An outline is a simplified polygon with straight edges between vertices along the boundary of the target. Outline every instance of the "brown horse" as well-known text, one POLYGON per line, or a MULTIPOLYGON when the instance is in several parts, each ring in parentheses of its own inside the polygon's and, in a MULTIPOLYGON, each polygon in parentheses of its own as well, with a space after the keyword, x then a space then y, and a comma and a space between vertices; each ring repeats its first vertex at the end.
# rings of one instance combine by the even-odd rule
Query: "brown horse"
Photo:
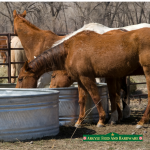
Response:
MULTIPOLYGON (((67 87, 71 85, 72 84, 74 84, 72 83, 77 81, 72 80, 67 73, 67 71, 63 70, 59 70, 54 72, 53 73, 51 77, 51 79, 50 88, 67 87)), ((130 115, 130 108, 125 101, 122 101, 123 105, 123 116, 122 114, 120 106, 120 95, 119 93, 122 88, 122 81, 124 81, 125 77, 123 78, 118 81, 120 83, 116 83, 117 88, 120 88, 117 91, 119 92, 115 94, 118 94, 117 104, 118 110, 117 108, 118 112, 118 115, 115 111, 115 115, 117 116, 114 116, 116 118, 111 118, 109 122, 112 124, 113 124, 117 121, 121 121, 119 120, 123 118, 128 118, 130 115)), ((103 34, 104 35, 109 35, 123 33, 128 31, 126 30, 111 30, 113 31, 109 31, 103 34)), ((86 92, 87 91, 83 92, 86 93, 86 92)), ((113 107, 113 105, 111 106, 113 107)), ((113 110, 113 108, 111 109, 113 110)), ((113 112, 112 113, 113 116, 113 112)))
MULTIPOLYGON (((19 53, 19 55, 24 57, 24 52, 25 50, 26 58, 22 60, 24 61, 27 57, 27 59, 29 62, 44 51, 52 47, 53 44, 57 41, 65 37, 63 36, 59 36, 52 32, 53 31, 47 30, 42 30, 37 27, 29 22, 29 21, 25 19, 26 13, 26 11, 25 11, 21 14, 17 14, 16 10, 15 9, 13 13, 14 21, 14 31, 18 36, 24 49, 24 51, 19 51, 15 52, 13 59, 14 58, 18 60, 21 61, 19 58, 15 58, 19 53)), ((43 75, 42 79, 40 78, 41 79, 37 86, 39 86, 41 87, 42 82, 40 81, 45 79, 46 75, 43 75)), ((13 70, 12 74, 14 75, 15 71, 15 66, 12 66, 14 70, 13 70)), ((47 76, 50 76, 50 73, 47 73, 47 76)), ((20 70, 20 67, 18 67, 18 70, 20 70)))
MULTIPOLYGON (((0 36, 0 48, 7 48, 7 37, 3 36, 0 36)), ((3 51, 5 50, 0 50, 1 55, 3 59, 3 63, 6 63, 6 57, 7 59, 6 52, 3 51)))
MULTIPOLYGON (((77 81, 72 80, 70 76, 66 73, 68 72, 64 70, 56 70, 58 71, 54 71, 51 76, 51 79, 50 88, 54 88, 67 87, 72 86, 70 85, 74 84, 72 83, 77 81)), ((125 100, 122 100, 123 108, 123 115, 122 112, 120 110, 122 109, 120 108, 116 109, 118 110, 118 118, 114 118, 109 121, 112 125, 113 124, 117 121, 121 121, 119 120, 123 118, 121 117, 126 118, 128 118, 130 115, 130 108, 127 104, 125 100), (113 120, 114 119, 116 120, 113 120)), ((123 81, 127 78, 123 78, 119 80, 118 79, 118 83, 116 83, 117 88, 119 88, 118 91, 122 90, 126 90, 127 89, 123 87, 124 85, 123 81)), ((117 103, 118 101, 117 107, 120 107, 120 96, 118 93, 118 98, 117 103)), ((125 84, 126 86, 126 83, 125 84)), ((85 92, 86 94, 86 91, 85 92)))
POLYGON ((29 22, 29 21, 25 19, 26 13, 26 11, 25 11, 21 14, 17 14, 16 10, 15 9, 13 13, 14 21, 14 31, 18 36, 25 51, 28 61, 32 61, 34 59, 34 55, 35 57, 39 55, 44 51, 48 49, 57 41, 63 38, 65 36, 59 36, 52 32, 53 31, 47 30, 42 30, 37 27, 29 22))
MULTIPOLYGON (((37 79, 45 72, 56 70, 66 70, 68 74, 73 80, 78 81, 78 85, 79 89, 83 89, 88 91, 92 98, 95 104, 98 104, 97 107, 99 115, 99 121, 97 126, 100 126, 104 124, 105 113, 100 102, 99 103, 100 98, 97 87, 95 81, 95 77, 106 77, 109 81, 108 83, 112 85, 107 87, 113 87, 109 90, 113 98, 112 104, 114 105, 114 111, 118 110, 117 109, 116 101, 118 94, 117 96, 116 84, 115 82, 119 80, 119 78, 126 76, 132 73, 137 69, 142 66, 146 77, 148 92, 148 96, 150 97, 150 60, 149 62, 150 52, 150 28, 142 28, 142 29, 126 32, 121 34, 105 35, 101 35, 91 31, 84 31, 77 34, 70 38, 56 46, 44 52, 31 62, 28 65, 27 61, 20 72, 17 83, 17 87, 24 88, 35 87, 37 83, 37 79)), ((142 118, 138 123, 137 127, 142 127, 145 122, 146 124, 149 120, 150 110, 150 99, 148 97, 148 105, 144 114, 142 118)), ((85 103, 79 95, 80 113, 78 123, 81 121, 84 116, 84 112, 83 110, 85 103)))
MULTIPOLYGON (((26 55, 28 60, 30 61, 36 56, 48 48, 47 46, 51 47, 53 43, 54 43, 59 40, 63 38, 62 36, 60 37, 56 35, 50 31, 48 31, 42 30, 33 25, 23 17, 27 16, 26 15, 26 11, 23 12, 23 14, 20 14, 18 15, 15 10, 13 13, 14 19, 14 28, 15 32, 18 36, 19 37, 22 44, 25 50, 26 55), (34 37, 36 38, 33 38, 34 37)), ((115 32, 120 32, 122 33, 124 31, 112 31, 115 32)), ((109 34, 112 34, 111 30, 109 34)), ((13 68, 12 71, 14 71, 13 68)), ((121 118, 120 116, 119 120, 121 118)), ((117 119, 118 121, 118 116, 117 119)))
POLYGON ((50 88, 55 88, 64 87, 68 87, 72 85, 75 81, 71 79, 70 75, 69 77, 66 70, 56 70, 58 71, 54 71, 51 76, 51 79, 50 88))

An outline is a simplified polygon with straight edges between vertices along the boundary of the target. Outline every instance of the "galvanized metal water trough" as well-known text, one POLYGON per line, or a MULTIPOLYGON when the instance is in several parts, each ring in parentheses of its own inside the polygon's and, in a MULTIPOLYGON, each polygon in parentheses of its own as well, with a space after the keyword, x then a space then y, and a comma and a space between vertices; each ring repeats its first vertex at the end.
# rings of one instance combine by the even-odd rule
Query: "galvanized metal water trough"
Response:
MULTIPOLYGON (((56 90, 60 92, 59 95, 59 124, 62 125, 74 125, 78 118, 79 114, 78 94, 78 87, 77 83, 74 83, 71 87, 57 88, 38 88, 39 91, 40 90, 56 90)), ((102 100, 101 102, 106 113, 106 120, 109 116, 109 112, 108 97, 108 93, 107 84, 105 83, 99 83, 101 84, 97 84, 100 96, 102 100)), ((85 122, 92 123, 92 122, 96 123, 99 119, 99 114, 98 116, 97 108, 94 108, 90 114, 89 114, 85 120, 85 122)), ((86 103, 86 110, 87 110, 95 106, 94 102, 93 101, 90 96, 91 95, 88 95, 88 99, 86 103)), ((33 90, 37 90, 38 89, 33 89, 33 90)), ((9 84, 8 86, 10 86, 9 84)))
POLYGON ((32 139, 41 138, 45 136, 51 136, 55 135, 59 133, 59 111, 58 102, 59 92, 55 90, 49 90, 43 89, 45 90, 35 89, 23 89, 1 88, 0 91, 0 140, 7 141, 12 141, 21 140, 32 139))
MULTIPOLYGON (((74 125, 77 120, 79 116, 79 112, 78 95, 78 87, 77 83, 75 83, 71 86, 73 87, 57 88, 52 88, 49 90, 56 90, 60 92, 59 97, 59 124, 62 125, 74 125)), ((99 83, 101 84, 97 84, 100 96, 102 100, 101 101, 103 107, 106 113, 106 120, 109 116, 109 110, 108 99, 108 95, 107 84, 105 83, 99 83)), ((92 111, 87 117, 85 120, 85 122, 92 123, 92 122, 94 123, 98 122, 99 118, 98 112, 96 106, 92 111)), ((88 99, 86 103, 86 110, 87 110, 95 106, 94 102, 93 101, 90 96, 91 95, 88 95, 88 99)))

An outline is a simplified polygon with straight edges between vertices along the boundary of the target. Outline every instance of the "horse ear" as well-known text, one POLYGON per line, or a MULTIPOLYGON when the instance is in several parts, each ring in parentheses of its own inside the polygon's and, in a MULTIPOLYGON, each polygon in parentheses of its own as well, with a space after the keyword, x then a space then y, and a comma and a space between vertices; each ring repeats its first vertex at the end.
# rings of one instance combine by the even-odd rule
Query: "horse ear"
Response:
POLYGON ((24 10, 24 12, 22 14, 23 17, 27 16, 26 15, 26 10, 24 10))
POLYGON ((26 61, 23 66, 23 67, 25 71, 28 70, 29 66, 28 68, 28 61, 26 61))
POLYGON ((15 18, 17 14, 16 10, 14 10, 13 13, 13 18, 15 18))

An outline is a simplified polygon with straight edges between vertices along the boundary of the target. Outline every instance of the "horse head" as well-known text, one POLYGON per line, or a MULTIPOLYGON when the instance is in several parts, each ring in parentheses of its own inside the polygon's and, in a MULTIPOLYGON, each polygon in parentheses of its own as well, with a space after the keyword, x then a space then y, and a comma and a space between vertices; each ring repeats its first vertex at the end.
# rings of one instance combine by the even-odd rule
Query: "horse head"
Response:
POLYGON ((26 61, 22 68, 21 67, 17 82, 16 87, 17 88, 36 88, 37 86, 37 81, 38 79, 35 73, 29 66, 28 62, 26 61))
POLYGON ((15 24, 16 22, 19 18, 20 17, 25 18, 26 14, 26 10, 21 14, 17 14, 16 10, 13 11, 14 25, 14 34, 17 34, 17 32, 15 24))
POLYGON ((51 79, 50 88, 67 87, 69 87, 72 83, 73 85, 73 81, 74 82, 68 74, 67 71, 63 70, 57 70, 56 72, 55 70, 51 76, 51 79))

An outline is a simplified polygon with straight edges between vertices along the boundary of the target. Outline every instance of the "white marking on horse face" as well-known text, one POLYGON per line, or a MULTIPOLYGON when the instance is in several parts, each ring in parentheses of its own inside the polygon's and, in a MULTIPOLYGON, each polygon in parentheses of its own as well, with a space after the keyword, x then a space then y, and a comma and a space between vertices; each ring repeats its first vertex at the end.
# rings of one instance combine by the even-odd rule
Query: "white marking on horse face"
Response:
POLYGON ((34 60, 36 57, 37 56, 34 56, 34 60))

